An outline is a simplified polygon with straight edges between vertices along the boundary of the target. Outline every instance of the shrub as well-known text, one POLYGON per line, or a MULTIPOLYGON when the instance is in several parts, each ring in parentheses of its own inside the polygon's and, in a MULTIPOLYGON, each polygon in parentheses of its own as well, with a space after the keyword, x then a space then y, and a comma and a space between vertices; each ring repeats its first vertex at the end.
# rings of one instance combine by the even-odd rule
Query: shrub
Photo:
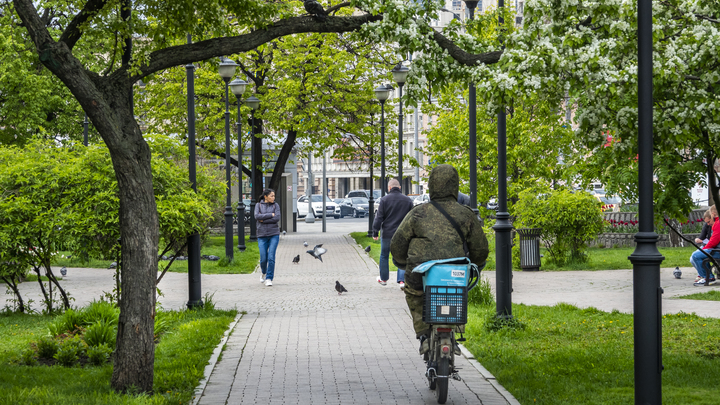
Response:
POLYGON ((106 345, 110 347, 114 347, 117 333, 114 325, 108 322, 101 320, 91 325, 85 330, 84 337, 85 343, 89 346, 94 347, 102 345, 106 345))
POLYGON ((471 290, 468 294, 468 302, 471 304, 486 306, 494 305, 495 303, 494 296, 493 296, 490 283, 487 277, 481 276, 479 281, 476 287, 471 290))
POLYGON ((51 335, 56 337, 65 333, 75 333, 84 323, 82 313, 69 308, 61 315, 57 317, 54 321, 49 324, 48 329, 51 335))
POLYGON ((87 354, 89 362, 94 365, 101 365, 107 362, 113 350, 105 344, 87 348, 87 354))
POLYGON ((587 192, 575 192, 568 190, 552 190, 546 193, 539 192, 535 190, 526 190, 521 192, 519 200, 516 206, 519 226, 541 229, 541 238, 546 246, 551 260, 558 265, 564 265, 567 261, 582 262, 587 262, 587 242, 596 238, 603 228, 603 219, 600 202, 587 192))
POLYGON ((59 349, 59 345, 55 339, 48 337, 40 339, 37 343, 38 357, 46 359, 52 359, 59 349))
POLYGON ((22 352, 20 360, 21 364, 27 365, 29 366, 33 366, 37 364, 36 353, 34 349, 32 348, 28 348, 22 352))
POLYGON ((67 367, 74 365, 78 360, 80 356, 85 354, 87 347, 86 343, 77 335, 72 338, 64 340, 60 346, 57 352, 53 357, 57 360, 60 365, 67 367))
POLYGON ((117 325, 119 317, 119 309, 112 303, 104 301, 94 301, 82 311, 82 319, 84 325, 90 325, 102 322, 112 325, 117 325))

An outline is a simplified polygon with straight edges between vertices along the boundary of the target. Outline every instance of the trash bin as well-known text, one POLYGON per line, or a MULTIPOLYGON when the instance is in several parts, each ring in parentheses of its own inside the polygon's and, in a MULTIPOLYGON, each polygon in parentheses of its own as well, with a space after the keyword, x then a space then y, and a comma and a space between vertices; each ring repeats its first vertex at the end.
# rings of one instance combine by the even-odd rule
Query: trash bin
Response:
POLYGON ((539 238, 541 234, 541 228, 523 228, 516 230, 520 236, 520 266, 523 271, 539 271, 541 264, 540 247, 539 238))

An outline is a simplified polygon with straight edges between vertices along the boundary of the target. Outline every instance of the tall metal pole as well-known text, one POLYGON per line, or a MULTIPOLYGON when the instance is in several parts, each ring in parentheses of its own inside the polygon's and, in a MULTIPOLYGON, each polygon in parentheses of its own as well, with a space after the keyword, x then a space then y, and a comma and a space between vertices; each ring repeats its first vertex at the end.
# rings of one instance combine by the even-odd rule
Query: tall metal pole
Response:
POLYGON ((326 157, 327 155, 325 151, 323 154, 323 163, 322 168, 323 166, 322 187, 321 193, 322 205, 322 232, 326 232, 326 195, 327 191, 326 174, 326 157))
POLYGON ((233 233, 231 195, 231 180, 230 157, 231 149, 230 145, 229 96, 229 85, 230 78, 223 78, 225 85, 225 163, 226 185, 226 205, 224 214, 225 222, 225 253, 227 260, 233 260, 234 256, 233 245, 233 233))
POLYGON ((638 108, 639 222, 639 232, 635 234, 636 248, 629 258, 633 265, 634 335, 634 362, 635 404, 662 404, 661 382, 662 362, 662 307, 661 300, 663 291, 660 285, 660 265, 664 258, 657 249, 658 235, 654 232, 653 187, 653 75, 652 0, 638 0, 638 108))
MULTIPOLYGON (((510 233, 513 227, 509 219, 510 215, 507 211, 507 164, 506 141, 506 121, 505 106, 501 104, 498 114, 498 209, 496 223, 493 227, 496 233, 496 316, 506 318, 512 318, 512 257, 510 233)), ((504 7, 504 0, 499 0, 498 5, 500 12, 499 24, 502 28, 504 21, 501 11, 504 7)))
POLYGON ((249 239, 252 241, 257 241, 257 226, 254 213, 256 204, 257 186, 256 166, 257 164, 255 156, 256 154, 255 123, 255 109, 252 109, 251 114, 251 170, 251 200, 250 204, 251 208, 250 213, 251 217, 250 222, 250 235, 249 239))
POLYGON ((89 125, 87 113, 86 112, 84 116, 83 127, 83 136, 84 134, 83 141, 83 145, 87 147, 89 142, 88 141, 88 123, 89 125))
POLYGON ((398 126, 398 143, 399 141, 398 150, 398 176, 397 178, 400 184, 400 191, 402 194, 403 186, 403 165, 402 167, 403 159, 403 112, 402 91, 404 83, 398 83, 399 87, 399 105, 398 126))
MULTIPOLYGON (((201 289, 201 261, 200 236, 198 232, 195 232, 188 236, 188 269, 189 299, 187 303, 188 308, 200 307, 203 306, 201 289)), ((188 124, 189 173, 189 180, 194 191, 197 192, 196 167, 195 115, 194 74, 195 65, 189 64, 185 66, 186 70, 188 91, 187 92, 188 124)), ((191 35, 187 34, 187 41, 188 45, 192 43, 191 35)))
POLYGON ((381 197, 385 196, 387 189, 386 185, 385 170, 385 137, 384 114, 384 108, 385 100, 380 100, 381 106, 381 197))
MULTIPOLYGON (((372 139, 373 141, 373 137, 371 135, 369 146, 369 171, 370 177, 369 192, 369 206, 368 204, 369 211, 368 216, 369 220, 368 225, 368 237, 373 237, 373 232, 372 228, 374 220, 374 188, 373 165, 373 157, 374 151, 372 139)), ((373 116, 371 113, 371 129, 373 126, 373 116)))
POLYGON ((243 163, 242 165, 243 148, 241 126, 241 97, 236 95, 237 103, 237 125, 238 147, 238 169, 239 179, 238 192, 239 200, 237 217, 238 219, 238 242, 237 249, 242 252, 246 250, 245 242, 245 227, 244 220, 245 206, 243 200, 243 163))
MULTIPOLYGON (((476 125, 476 89, 474 83, 470 81, 469 86, 469 171, 470 190, 469 194, 470 202, 470 207, 476 214, 478 213, 477 202, 477 174, 476 125)), ((465 1, 466 5, 469 10, 470 16, 470 21, 474 20, 474 14, 478 1, 465 1)))
MULTIPOLYGON (((419 108, 415 107, 414 112, 414 135, 415 155, 415 159, 420 165, 419 148, 418 144, 419 140, 419 130, 418 126, 419 122, 418 109, 419 108)), ((415 187, 414 194, 420 194, 420 189, 419 166, 414 167, 414 177, 416 182, 415 187)))
POLYGON ((306 192, 308 204, 308 212, 306 216, 306 223, 314 223, 314 215, 312 207, 312 196, 314 184, 314 180, 312 172, 312 150, 308 154, 308 186, 306 192))

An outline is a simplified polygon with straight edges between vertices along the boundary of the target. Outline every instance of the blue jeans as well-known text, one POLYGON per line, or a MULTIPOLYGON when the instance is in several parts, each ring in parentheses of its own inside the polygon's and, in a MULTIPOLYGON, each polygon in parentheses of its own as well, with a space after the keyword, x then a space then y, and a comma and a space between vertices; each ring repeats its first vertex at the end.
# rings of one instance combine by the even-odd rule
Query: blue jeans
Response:
MULTIPOLYGON (((702 261, 708 257, 705 254, 697 250, 692 253, 690 260, 693 265, 697 271, 698 275, 704 278, 706 277, 706 268, 702 266, 702 261)), ((716 252, 712 253, 708 250, 705 251, 710 254, 716 259, 720 259, 720 253, 716 252)), ((709 277, 714 277, 711 273, 709 277)))
POLYGON ((279 235, 275 235, 271 236, 258 238, 258 244, 260 252, 260 264, 262 272, 266 277, 266 279, 273 280, 274 274, 276 250, 279 242, 279 235))
MULTIPOLYGON (((388 281, 389 277, 389 262, 390 248, 391 240, 381 238, 381 248, 379 268, 380 270, 380 278, 384 281, 388 281)), ((405 271, 398 269, 397 276, 397 282, 404 282, 405 271)))

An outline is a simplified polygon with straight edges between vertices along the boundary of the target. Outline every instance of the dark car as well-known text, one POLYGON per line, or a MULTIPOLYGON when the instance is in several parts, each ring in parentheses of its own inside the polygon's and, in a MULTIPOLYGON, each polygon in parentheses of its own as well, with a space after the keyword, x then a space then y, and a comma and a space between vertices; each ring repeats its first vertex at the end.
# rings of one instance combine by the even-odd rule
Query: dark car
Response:
POLYGON ((349 204, 349 206, 352 210, 351 215, 356 218, 363 218, 368 215, 369 209, 369 202, 367 198, 363 197, 353 197, 345 199, 345 204, 349 204))

